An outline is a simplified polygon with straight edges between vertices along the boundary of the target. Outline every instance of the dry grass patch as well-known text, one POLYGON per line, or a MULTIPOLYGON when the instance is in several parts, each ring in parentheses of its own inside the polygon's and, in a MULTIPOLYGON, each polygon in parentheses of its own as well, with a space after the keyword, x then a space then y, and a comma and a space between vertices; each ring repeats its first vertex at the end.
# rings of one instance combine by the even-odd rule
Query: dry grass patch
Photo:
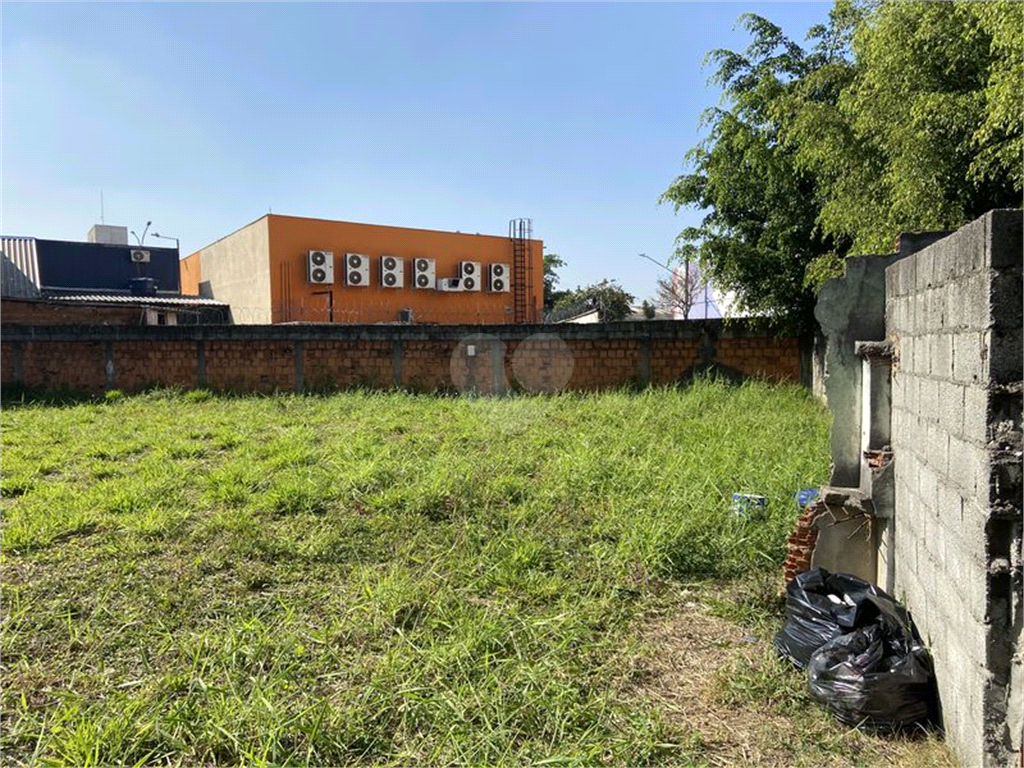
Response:
POLYGON ((699 741, 701 757, 711 766, 955 766, 957 760, 940 736, 927 732, 908 737, 880 737, 847 727, 816 706, 807 695, 805 674, 777 657, 770 640, 781 619, 761 614, 756 620, 760 626, 747 626, 717 614, 741 609, 752 588, 747 584, 737 596, 735 588, 685 588, 662 612, 649 615, 640 629, 645 648, 643 655, 633 659, 632 683, 621 695, 641 706, 654 706, 674 732, 691 734, 691 742, 699 741))

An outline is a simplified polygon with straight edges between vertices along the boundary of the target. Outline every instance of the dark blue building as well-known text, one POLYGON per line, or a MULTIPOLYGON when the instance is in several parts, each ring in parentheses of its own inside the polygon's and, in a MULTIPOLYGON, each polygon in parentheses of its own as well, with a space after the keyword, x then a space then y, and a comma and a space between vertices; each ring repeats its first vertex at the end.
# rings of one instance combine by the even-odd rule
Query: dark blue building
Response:
MULTIPOLYGON (((40 324, 49 324, 48 318, 57 314, 37 311, 44 305, 61 308, 60 316, 65 319, 80 316, 83 324, 98 322, 95 318, 103 316, 102 322, 133 322, 146 325, 159 324, 231 323, 230 308, 222 302, 197 296, 182 296, 180 290, 179 252, 177 248, 128 245, 125 227, 97 227, 105 235, 113 234, 113 241, 96 242, 91 231, 89 243, 32 238, 0 237, 0 294, 8 317, 41 318, 40 324), (82 312, 69 314, 68 310, 77 306, 82 312), (112 308, 126 310, 119 314, 111 312, 112 308)), ((38 322, 34 319, 15 322, 38 322)))
POLYGON ((180 293, 180 274, 177 248, 159 248, 86 242, 77 242, 36 239, 35 244, 39 275, 39 286, 43 291, 62 292, 103 291, 148 292, 152 295, 180 293))

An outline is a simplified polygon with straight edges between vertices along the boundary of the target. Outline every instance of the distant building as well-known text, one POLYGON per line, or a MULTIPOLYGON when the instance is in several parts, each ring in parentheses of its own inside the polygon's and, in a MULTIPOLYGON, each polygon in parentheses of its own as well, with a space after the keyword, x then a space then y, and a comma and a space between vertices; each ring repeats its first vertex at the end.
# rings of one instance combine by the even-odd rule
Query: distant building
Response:
MULTIPOLYGON (((557 323, 590 324, 601 322, 599 308, 587 305, 572 312, 572 307, 568 308, 569 314, 552 314, 548 322, 557 323)), ((674 316, 672 309, 667 309, 655 307, 653 317, 648 318, 645 313, 643 305, 631 305, 630 310, 630 315, 624 318, 623 321, 666 320, 681 319, 674 316)))
POLYGON ((235 324, 308 323, 374 323, 495 324, 540 322, 543 297, 543 243, 533 238, 528 220, 513 220, 507 236, 480 235, 268 214, 188 256, 180 263, 183 289, 230 304, 235 324))
POLYGON ((179 255, 177 248, 129 246, 126 228, 98 224, 90 230, 87 242, 50 240, 37 238, 0 236, 0 321, 34 324, 71 323, 94 324, 169 324, 229 321, 227 305, 197 296, 182 296, 180 289, 179 255))

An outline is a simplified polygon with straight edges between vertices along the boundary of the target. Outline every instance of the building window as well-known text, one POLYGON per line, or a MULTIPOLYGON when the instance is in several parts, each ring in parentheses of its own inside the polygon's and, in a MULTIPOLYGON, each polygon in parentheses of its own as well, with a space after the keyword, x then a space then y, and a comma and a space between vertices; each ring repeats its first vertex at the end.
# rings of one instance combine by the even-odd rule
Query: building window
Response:
POLYGON ((146 325, 177 325, 177 316, 175 312, 166 312, 150 309, 146 309, 146 325))

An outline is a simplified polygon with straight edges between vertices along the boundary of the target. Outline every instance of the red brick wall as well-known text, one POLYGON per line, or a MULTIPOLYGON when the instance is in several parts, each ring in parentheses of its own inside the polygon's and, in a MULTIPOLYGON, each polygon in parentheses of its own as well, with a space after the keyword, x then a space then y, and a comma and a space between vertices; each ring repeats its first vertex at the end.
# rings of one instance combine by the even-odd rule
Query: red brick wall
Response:
POLYGON ((17 379, 16 364, 16 354, 14 345, 0 343, 0 372, 3 382, 13 382, 17 379))
POLYGON ((392 365, 393 355, 391 342, 378 342, 309 341, 303 343, 304 367, 303 379, 304 387, 315 390, 358 386, 387 388, 393 385, 392 365))
POLYGON ((791 381, 799 379, 799 344, 796 338, 721 338, 718 342, 716 359, 723 365, 734 369, 747 376, 757 376, 777 381, 791 381))
MULTIPOLYGON (((98 393, 104 390, 106 383, 106 355, 104 343, 91 341, 32 341, 21 344, 21 384, 27 388, 50 391, 67 390, 77 390, 98 393)), ((14 374, 13 366, 5 366, 1 373, 3 384, 16 383, 9 377, 14 374)), ((8 346, 5 340, 1 346, 8 346)))
POLYGON ((197 346, 194 342, 134 341, 134 342, 113 342, 113 353, 115 364, 115 388, 127 391, 134 391, 153 386, 196 388, 198 384, 198 367, 197 346))
POLYGON ((268 392, 276 390, 292 390, 296 387, 294 343, 286 341, 206 341, 205 346, 205 363, 206 385, 209 389, 226 390, 268 392))
POLYGON ((0 322, 27 325, 142 325, 145 310, 139 307, 118 307, 63 305, 40 301, 8 299, 2 299, 0 303, 0 322))
POLYGON ((783 569, 783 589, 797 576, 810 570, 812 557, 818 534, 815 524, 818 517, 827 513, 828 509, 824 502, 819 500, 805 508, 787 542, 787 557, 783 569))
MULTIPOLYGON (((458 346, 456 341, 439 342, 427 341, 412 341, 404 344, 401 372, 402 386, 418 390, 449 390, 457 388, 452 378, 452 356, 458 346)), ((473 364, 473 370, 479 372, 488 370, 482 368, 482 363, 477 362, 473 364)), ((490 380, 485 376, 483 380, 490 380)))
POLYGON ((652 347, 650 351, 650 363, 651 383, 655 385, 666 385, 677 381, 680 375, 680 370, 685 371, 698 363, 701 344, 699 340, 669 340, 652 347))
POLYGON ((514 326, 512 332, 494 327, 434 326, 372 326, 343 328, 314 326, 131 328, 54 328, 6 326, 0 343, 2 383, 51 390, 72 388, 101 393, 106 386, 107 345, 113 353, 112 387, 130 392, 155 385, 266 392, 302 388, 318 390, 356 386, 389 388, 397 381, 408 389, 456 391, 472 388, 484 393, 511 388, 530 391, 591 390, 646 384, 663 385, 679 381, 695 366, 716 365, 754 377, 799 382, 801 354, 797 340, 724 328, 712 323, 614 324, 606 326, 514 326), (504 369, 491 359, 504 347, 504 369), (467 355, 468 345, 473 343, 475 355, 467 355))
POLYGON ((581 389, 588 388, 578 379, 573 385, 573 376, 577 376, 576 367, 583 364, 593 356, 593 348, 585 341, 574 341, 568 344, 556 334, 547 333, 534 335, 508 346, 505 359, 506 378, 510 379, 510 385, 525 391, 550 393, 559 391, 566 387, 581 389))
POLYGON ((575 390, 595 390, 625 385, 635 382, 638 376, 640 352, 639 342, 631 340, 570 342, 569 347, 573 353, 574 361, 572 376, 569 382, 569 388, 575 390))

